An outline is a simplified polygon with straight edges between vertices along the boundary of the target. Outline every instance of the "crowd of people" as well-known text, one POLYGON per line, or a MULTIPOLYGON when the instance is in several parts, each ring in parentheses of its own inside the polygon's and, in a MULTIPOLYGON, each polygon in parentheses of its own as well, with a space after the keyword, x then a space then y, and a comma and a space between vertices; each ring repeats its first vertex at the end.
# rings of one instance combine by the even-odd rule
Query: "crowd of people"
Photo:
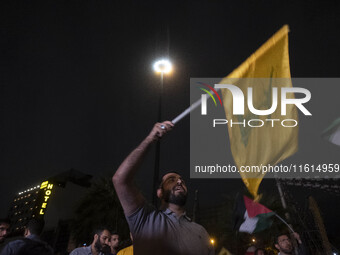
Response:
POLYGON ((118 252, 119 242, 119 234, 116 232, 110 232, 110 230, 106 227, 100 227, 100 228, 95 229, 92 243, 88 246, 84 247, 80 247, 73 250, 70 254, 71 255, 89 255, 87 254, 96 255, 124 255, 123 251, 124 249, 118 252))
MULTIPOLYGON (((31 219, 25 227, 23 236, 9 242, 4 242, 9 232, 10 224, 9 220, 3 218, 0 222, 0 255, 53 255, 54 251, 50 245, 43 241, 40 237, 44 227, 44 220, 40 219, 31 219)), ((114 231, 110 231, 108 227, 100 227, 94 230, 92 243, 88 246, 80 247, 73 250, 69 255, 89 255, 87 254, 96 255, 128 255, 134 253, 127 253, 124 245, 127 246, 125 241, 123 246, 118 233, 114 231)))
MULTIPOLYGON (((44 226, 44 221, 42 220, 33 219, 29 221, 25 228, 23 237, 10 242, 0 248, 0 255, 50 255, 54 254, 53 249, 45 242, 39 238, 44 226)), ((77 248, 72 251, 69 255, 133 255, 133 244, 129 245, 133 238, 132 234, 130 232, 130 240, 122 245, 119 234, 114 231, 110 231, 108 227, 100 227, 94 230, 92 243, 90 245, 77 248)), ((305 247, 302 242, 300 236, 296 233, 289 234, 287 233, 279 233, 274 240, 274 246, 278 251, 280 255, 291 255, 295 254, 302 255, 308 254, 305 247), (294 247, 291 237, 297 242, 297 246, 294 247)), ((9 220, 5 219, 0 219, 0 245, 5 243, 5 239, 8 233, 10 226, 9 220)), ((258 248, 252 253, 255 255, 266 255, 268 254, 264 248, 258 248)), ((223 247, 215 254, 224 255, 228 255, 232 254, 223 247)))
MULTIPOLYGON (((3 255, 33 255, 37 254, 52 255, 54 254, 53 249, 45 242, 40 239, 40 234, 42 233, 44 226, 44 221, 37 219, 31 219, 25 227, 23 237, 17 239, 10 242, 3 247, 0 254, 3 255)), ((2 236, 1 242, 4 242, 10 226, 11 225, 7 224, 6 234, 2 236)), ((0 226, 4 225, 2 222, 0 226)))
MULTIPOLYGON (((93 240, 90 246, 77 248, 70 253, 70 255, 101 255, 108 254, 129 255, 134 253, 138 255, 215 255, 215 250, 204 227, 194 222, 187 216, 185 208, 188 191, 186 183, 180 174, 174 171, 168 172, 161 179, 157 191, 157 195, 160 201, 160 208, 155 208, 148 203, 135 184, 135 176, 139 169, 142 162, 151 146, 173 129, 174 125, 169 120, 161 123, 156 123, 151 131, 146 137, 126 158, 121 164, 115 173, 112 180, 129 226, 131 239, 134 244, 118 252, 119 234, 111 231, 106 227, 99 228, 94 231, 93 240)), ((33 220, 26 226, 24 238, 8 243, 3 249, 0 255, 25 254, 29 255, 38 254, 53 254, 51 247, 39 239, 43 226, 39 220, 33 220), (40 250, 37 254, 33 252, 40 250)), ((293 232, 293 237, 298 243, 297 249, 293 246, 289 235, 280 233, 275 240, 275 248, 279 251, 279 255, 303 255, 307 254, 303 244, 298 234, 293 232)), ((0 238, 5 238, 10 223, 3 222, 0 226, 0 238)), ((261 255, 266 255, 265 249, 257 249, 254 254, 261 255)))

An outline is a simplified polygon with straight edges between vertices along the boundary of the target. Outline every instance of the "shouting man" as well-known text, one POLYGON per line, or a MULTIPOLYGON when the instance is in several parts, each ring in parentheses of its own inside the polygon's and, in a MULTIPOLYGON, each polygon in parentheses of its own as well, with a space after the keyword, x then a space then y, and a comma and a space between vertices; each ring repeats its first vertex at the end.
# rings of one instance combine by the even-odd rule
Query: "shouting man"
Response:
POLYGON ((161 200, 161 210, 158 210, 147 203, 144 197, 135 185, 134 178, 146 154, 150 147, 167 133, 173 129, 174 126, 169 120, 162 123, 156 123, 150 133, 141 143, 137 148, 130 153, 120 166, 113 177, 113 183, 121 203, 133 237, 134 243, 134 252, 138 255, 147 255, 151 254, 158 255, 207 255, 214 254, 213 248, 210 244, 208 234, 203 227, 191 221, 185 212, 185 205, 188 192, 186 184, 180 174, 176 172, 169 172, 162 177, 157 193, 158 198, 161 200))

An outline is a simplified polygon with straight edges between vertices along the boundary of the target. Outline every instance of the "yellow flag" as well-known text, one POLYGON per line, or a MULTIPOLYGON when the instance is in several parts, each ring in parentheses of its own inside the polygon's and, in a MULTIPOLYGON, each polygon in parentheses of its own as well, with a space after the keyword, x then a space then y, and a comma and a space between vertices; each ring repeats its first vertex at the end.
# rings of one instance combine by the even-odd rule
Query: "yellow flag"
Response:
MULTIPOLYGON (((292 87, 289 64, 288 41, 288 35, 289 29, 286 24, 277 32, 243 63, 219 83, 222 84, 231 84, 235 85, 241 89, 246 96, 248 87, 253 87, 252 97, 254 108, 260 110, 266 110, 272 107, 272 99, 273 87, 277 87, 278 95, 277 99, 280 103, 280 95, 281 87, 292 87), (266 79, 248 79, 246 78, 268 78, 266 79), (285 79, 276 79, 278 78, 287 78, 285 79)), ((228 125, 229 136, 233 158, 238 169, 242 166, 247 166, 274 165, 293 154, 297 151, 298 143, 298 127, 285 127, 281 125, 279 121, 274 121, 270 122, 266 121, 266 125, 259 127, 243 126, 242 124, 232 125, 228 125)), ((244 120, 246 124, 250 119, 260 119, 264 121, 267 119, 274 119, 279 120, 286 119, 293 119, 297 120, 297 109, 292 105, 287 105, 287 112, 285 116, 281 116, 281 104, 278 102, 276 111, 268 116, 260 116, 253 114, 246 106, 244 109, 244 115, 233 115, 233 97, 229 89, 222 89, 223 103, 227 119, 240 123, 244 120)), ((258 189, 264 175, 263 173, 250 173, 240 172, 243 181, 251 194, 256 198, 258 189)), ((287 94, 287 98, 295 98, 292 93, 287 94)), ((248 102, 245 98, 245 106, 248 102)))

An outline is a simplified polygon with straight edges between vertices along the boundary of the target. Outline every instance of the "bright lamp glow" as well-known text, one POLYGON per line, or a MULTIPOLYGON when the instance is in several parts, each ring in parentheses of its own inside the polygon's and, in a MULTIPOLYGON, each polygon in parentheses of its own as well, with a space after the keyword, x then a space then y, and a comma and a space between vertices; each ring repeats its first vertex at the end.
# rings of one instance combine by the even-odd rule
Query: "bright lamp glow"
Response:
POLYGON ((215 240, 214 239, 210 239, 210 242, 213 246, 215 242, 215 240))
POLYGON ((172 65, 169 60, 163 59, 161 60, 160 60, 156 62, 155 61, 154 67, 153 65, 155 71, 161 73, 167 73, 171 72, 172 68, 172 65))

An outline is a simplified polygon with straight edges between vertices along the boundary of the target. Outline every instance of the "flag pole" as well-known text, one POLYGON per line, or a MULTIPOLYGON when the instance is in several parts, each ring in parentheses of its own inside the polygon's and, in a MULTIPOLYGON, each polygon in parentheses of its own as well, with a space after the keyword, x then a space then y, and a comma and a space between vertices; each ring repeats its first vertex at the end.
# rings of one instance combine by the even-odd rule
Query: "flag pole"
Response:
POLYGON ((181 120, 188 115, 191 111, 195 109, 199 106, 201 105, 201 99, 198 100, 185 110, 175 118, 171 121, 174 125, 175 124, 181 120))
MULTIPOLYGON (((282 205, 285 210, 287 210, 287 206, 286 203, 282 189, 281 184, 278 178, 276 178, 276 182, 277 186, 280 196, 282 205)), ((275 213, 276 216, 292 231, 293 234, 295 231, 293 229, 291 224, 289 224, 279 216, 275 213)), ((297 247, 297 242, 294 238, 293 240, 293 244, 295 248, 294 247, 296 254, 298 252, 297 247)), ((289 220, 290 220, 290 216, 288 212, 286 212, 285 215, 286 219, 289 220)))
MULTIPOLYGON (((186 109, 180 114, 171 121, 174 125, 175 124, 181 120, 188 115, 188 114, 199 106, 201 105, 201 99, 199 99, 190 106, 186 109)), ((216 88, 216 91, 219 91, 220 89, 221 88, 216 88)), ((211 94, 212 93, 214 92, 210 90, 211 94)), ((208 101, 210 98, 211 97, 208 97, 208 101)))
MULTIPOLYGON (((276 178, 276 182, 280 197, 282 205, 285 210, 287 210, 287 206, 284 196, 282 189, 281 184, 278 178, 276 178)), ((285 215, 286 219, 289 220, 290 220, 290 217, 288 212, 286 212, 285 215)))
POLYGON ((284 223, 293 233, 295 232, 291 226, 281 217, 276 213, 274 211, 274 215, 284 223))

